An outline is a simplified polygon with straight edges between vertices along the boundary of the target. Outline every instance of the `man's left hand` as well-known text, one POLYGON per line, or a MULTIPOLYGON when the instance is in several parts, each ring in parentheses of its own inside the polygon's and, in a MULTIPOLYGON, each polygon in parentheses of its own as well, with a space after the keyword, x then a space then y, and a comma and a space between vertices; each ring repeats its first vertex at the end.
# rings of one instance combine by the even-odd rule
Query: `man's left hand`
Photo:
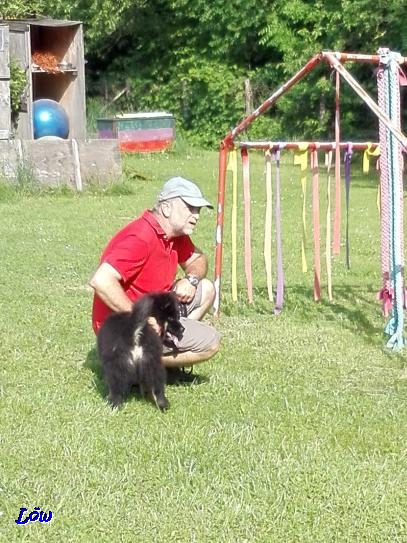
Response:
POLYGON ((182 278, 176 282, 173 289, 179 302, 184 303, 190 303, 193 299, 195 295, 196 291, 196 287, 193 286, 186 278, 182 278))

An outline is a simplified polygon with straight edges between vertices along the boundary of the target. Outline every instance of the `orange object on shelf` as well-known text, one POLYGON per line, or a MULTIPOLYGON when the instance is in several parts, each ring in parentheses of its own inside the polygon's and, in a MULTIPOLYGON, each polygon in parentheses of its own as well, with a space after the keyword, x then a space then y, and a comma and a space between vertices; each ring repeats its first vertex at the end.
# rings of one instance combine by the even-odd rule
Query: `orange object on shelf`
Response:
POLYGON ((32 55, 32 61, 45 71, 51 73, 56 73, 60 72, 59 65, 58 67, 59 62, 58 58, 52 53, 48 51, 35 51, 32 55))

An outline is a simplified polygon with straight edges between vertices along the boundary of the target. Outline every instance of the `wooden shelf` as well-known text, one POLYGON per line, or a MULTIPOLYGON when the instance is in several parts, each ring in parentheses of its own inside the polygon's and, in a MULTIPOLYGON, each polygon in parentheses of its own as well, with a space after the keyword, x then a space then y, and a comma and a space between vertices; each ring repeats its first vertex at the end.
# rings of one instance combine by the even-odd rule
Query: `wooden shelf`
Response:
POLYGON ((58 70, 46 70, 40 67, 31 65, 31 72, 34 73, 42 73, 50 75, 56 75, 64 73, 72 73, 73 75, 77 75, 79 70, 75 67, 67 68, 58 68, 58 70))

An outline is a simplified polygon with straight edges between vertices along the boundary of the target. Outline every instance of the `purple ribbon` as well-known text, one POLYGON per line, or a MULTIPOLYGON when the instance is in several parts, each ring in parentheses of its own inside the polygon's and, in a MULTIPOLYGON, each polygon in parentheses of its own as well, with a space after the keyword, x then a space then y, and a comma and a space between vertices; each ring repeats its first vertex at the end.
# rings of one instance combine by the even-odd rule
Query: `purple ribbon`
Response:
POLYGON ((349 201, 350 185, 351 177, 350 172, 350 168, 353 151, 352 147, 352 143, 348 143, 347 150, 345 151, 344 158, 345 182, 346 209, 346 239, 345 243, 346 253, 346 265, 347 269, 350 269, 350 255, 349 232, 349 201))

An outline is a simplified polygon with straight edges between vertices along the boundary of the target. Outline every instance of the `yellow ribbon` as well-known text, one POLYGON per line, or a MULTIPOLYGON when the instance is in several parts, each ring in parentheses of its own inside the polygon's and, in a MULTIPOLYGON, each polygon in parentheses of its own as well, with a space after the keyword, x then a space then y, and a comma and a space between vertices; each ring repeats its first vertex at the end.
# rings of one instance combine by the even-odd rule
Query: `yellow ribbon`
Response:
POLYGON ((370 157, 372 156, 376 156, 376 157, 380 155, 380 148, 381 147, 377 146, 374 148, 371 142, 369 142, 367 147, 364 152, 363 157, 363 173, 367 173, 369 172, 370 162, 370 157))
MULTIPOLYGON (((306 242, 307 238, 306 227, 306 184, 307 179, 305 174, 301 176, 302 196, 302 200, 303 204, 302 209, 302 240, 301 244, 302 266, 302 271, 307 273, 306 248, 306 242)), ((308 143, 303 143, 298 145, 298 149, 294 153, 294 165, 300 165, 301 172, 303 172, 307 169, 308 157, 308 143)))
POLYGON ((237 303, 237 154, 235 149, 230 152, 227 166, 227 170, 232 172, 232 206, 231 227, 232 249, 232 300, 237 303))

